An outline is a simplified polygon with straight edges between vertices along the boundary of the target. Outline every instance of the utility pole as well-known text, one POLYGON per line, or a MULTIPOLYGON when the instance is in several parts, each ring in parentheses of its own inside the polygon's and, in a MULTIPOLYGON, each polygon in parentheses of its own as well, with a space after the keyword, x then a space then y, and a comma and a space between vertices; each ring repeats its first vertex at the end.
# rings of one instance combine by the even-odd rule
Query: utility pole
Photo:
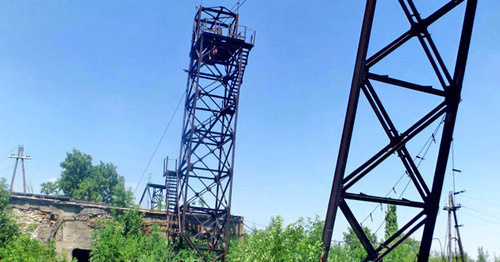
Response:
POLYGON ((458 205, 455 205, 454 200, 454 195, 456 195, 464 192, 465 191, 455 192, 449 191, 448 205, 443 208, 444 210, 448 211, 448 261, 451 262, 453 261, 453 254, 451 246, 453 238, 452 237, 452 215, 453 213, 456 235, 454 239, 458 242, 460 257, 460 261, 465 262, 463 248, 459 230, 460 224, 459 226, 456 211, 462 206, 458 205))
POLYGON ((449 195, 449 205, 448 207, 444 207, 444 209, 448 209, 448 262, 452 262, 453 261, 452 242, 451 221, 451 217, 452 199, 452 192, 450 192, 449 195))
POLYGON ((24 156, 24 148, 21 144, 18 148, 18 154, 16 155, 13 154, 8 157, 11 158, 15 158, 16 160, 11 183, 10 188, 11 191, 13 191, 13 187, 17 169, 17 167, 20 159, 21 161, 22 170, 23 178, 23 192, 26 193, 26 182, 25 171, 24 160, 31 160, 31 156, 24 156))

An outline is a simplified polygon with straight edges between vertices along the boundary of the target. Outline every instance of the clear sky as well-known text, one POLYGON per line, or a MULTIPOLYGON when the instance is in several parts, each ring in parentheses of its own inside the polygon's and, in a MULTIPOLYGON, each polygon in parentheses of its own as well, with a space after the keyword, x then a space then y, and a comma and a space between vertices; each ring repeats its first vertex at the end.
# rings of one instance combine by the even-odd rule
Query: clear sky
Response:
MULTIPOLYGON (((33 159, 26 163, 27 179, 37 194, 41 183, 59 177, 61 170, 59 164, 74 147, 92 155, 95 161, 113 162, 132 188, 137 186, 156 145, 185 89, 187 77, 183 70, 187 66, 193 18, 199 1, 1 1, 0 9, 0 176, 10 180, 15 162, 4 155, 21 143, 33 159)), ((352 74, 365 1, 265 1, 247 0, 240 11, 240 23, 257 30, 257 43, 251 54, 241 91, 233 195, 233 213, 244 216, 250 226, 266 225, 272 216, 281 215, 290 223, 300 217, 325 216, 352 74)), ((479 3, 455 135, 455 167, 463 171, 456 176, 457 190, 467 190, 456 199, 465 207, 458 212, 465 249, 474 255, 478 245, 500 256, 496 238, 500 233, 500 206, 498 160, 500 154, 498 88, 499 81, 500 1, 483 0, 479 3)), ((439 101, 435 99, 410 92, 380 87, 380 95, 401 131, 439 101)), ((436 84, 416 42, 411 42, 374 71, 428 84, 436 84)), ((348 169, 361 162, 386 142, 380 127, 362 99, 348 169)), ((396 1, 380 0, 375 19, 371 53, 386 44, 409 27, 396 1)), ((179 110, 136 192, 137 197, 151 173, 152 182, 161 182, 162 159, 167 156, 178 158, 182 117, 179 110)), ((459 8, 430 29, 451 71, 454 62, 463 8, 459 8)), ((388 192, 404 169, 396 162, 391 166, 379 167, 367 185, 360 185, 359 191, 388 192)), ((446 1, 416 1, 424 16, 446 1)), ((435 236, 444 241, 447 215, 441 210, 435 236)), ((376 211, 364 224, 375 231, 383 217, 382 211, 376 211)), ((437 146, 432 146, 421 168, 430 173, 437 146)), ((420 148, 431 133, 426 133, 409 147, 415 152, 420 148)), ((339 240, 346 225, 340 215, 334 237, 339 240)), ((204 1, 204 5, 235 5, 234 1, 204 1)), ((360 216, 368 215, 374 206, 359 208, 360 216)), ((452 190, 449 172, 443 192, 452 190)), ((412 212, 400 210, 400 224, 412 212)), ((16 189, 21 190, 21 179, 16 179, 16 189)), ((405 181, 398 184, 398 194, 404 187, 405 181)))

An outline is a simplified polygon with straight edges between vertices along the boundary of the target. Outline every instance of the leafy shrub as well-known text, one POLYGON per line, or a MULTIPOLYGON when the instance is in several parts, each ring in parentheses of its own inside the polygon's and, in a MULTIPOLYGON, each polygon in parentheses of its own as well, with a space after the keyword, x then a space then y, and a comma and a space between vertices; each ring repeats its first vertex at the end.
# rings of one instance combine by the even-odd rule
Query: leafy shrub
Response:
POLYGON ((23 234, 15 238, 12 242, 8 243, 4 248, 0 248, 0 260, 5 262, 14 261, 34 262, 43 261, 51 262, 60 261, 65 261, 61 258, 57 257, 53 244, 46 245, 40 241, 32 238, 29 235, 23 234))
POLYGON ((29 262, 44 261, 50 262, 55 261, 61 261, 62 259, 57 257, 54 248, 53 243, 47 245, 36 239, 31 238, 31 236, 27 234, 21 234, 19 227, 16 223, 9 204, 10 194, 5 179, 0 179, 0 261, 25 261, 29 262))
POLYGON ((264 230, 256 230, 246 236, 243 241, 233 241, 228 257, 228 261, 267 261, 271 262, 276 261, 318 261, 322 252, 321 236, 322 228, 322 222, 317 218, 314 220, 308 219, 307 223, 301 218, 296 222, 286 226, 283 225, 283 219, 279 216, 272 219, 268 227, 264 230))
POLYGON ((9 206, 10 193, 7 188, 8 188, 6 182, 3 177, 0 181, 0 248, 4 247, 9 243, 13 241, 20 233, 19 228, 12 216, 12 212, 10 212, 10 204, 9 206))
POLYGON ((92 236, 94 240, 92 244, 91 261, 139 261, 184 261, 188 262, 200 261, 195 252, 188 248, 179 251, 157 227, 153 227, 150 232, 144 232, 143 215, 135 210, 133 211, 126 211, 120 215, 114 215, 113 220, 103 220, 99 229, 93 232, 92 236))

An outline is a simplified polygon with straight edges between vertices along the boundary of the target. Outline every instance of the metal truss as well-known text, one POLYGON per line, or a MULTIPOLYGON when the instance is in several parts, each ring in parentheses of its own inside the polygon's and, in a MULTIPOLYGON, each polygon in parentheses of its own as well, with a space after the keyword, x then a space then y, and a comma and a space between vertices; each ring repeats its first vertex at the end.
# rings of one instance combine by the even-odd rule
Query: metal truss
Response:
POLYGON ((178 176, 176 209, 180 236, 192 247, 198 251, 207 250, 224 259, 227 252, 229 231, 234 155, 239 94, 249 53, 254 44, 255 32, 237 24, 239 15, 223 7, 200 7, 195 15, 189 66, 179 164, 177 171, 178 176), (196 222, 191 222, 187 218, 193 218, 196 222))
POLYGON ((162 204, 164 199, 165 185, 161 185, 152 183, 148 183, 146 186, 144 191, 139 202, 139 205, 146 204, 148 209, 153 210, 162 210, 163 208, 162 204))
MULTIPOLYGON (((171 218, 172 214, 175 214, 176 206, 177 184, 177 172, 168 169, 169 159, 167 156, 163 163, 163 175, 165 178, 165 184, 163 185, 153 183, 149 182, 147 183, 139 202, 139 206, 146 204, 146 208, 151 210, 166 211, 167 213, 167 219, 171 218)), ((167 221, 168 226, 172 224, 167 221)), ((177 163, 175 163, 175 168, 177 168, 177 163)))
POLYGON ((476 8, 477 0, 467 0, 455 68, 452 75, 446 66, 427 28, 464 1, 462 0, 451 0, 426 18, 422 18, 412 0, 398 0, 411 28, 372 56, 367 58, 367 54, 375 8, 376 0, 367 0, 349 99, 342 136, 327 213, 323 235, 323 243, 325 250, 321 261, 327 261, 337 210, 340 209, 356 234, 367 253, 366 261, 379 261, 416 231, 423 227, 423 232, 417 261, 428 261, 444 179, 462 86, 476 8), (395 233, 377 247, 371 243, 348 204, 346 200, 390 204, 415 208, 419 212, 395 233), (418 200, 397 199, 363 194, 350 193, 349 189, 363 178, 392 154, 397 154, 420 197, 418 200), (360 92, 364 94, 389 139, 388 144, 352 172, 345 175, 346 167, 360 92), (418 40, 440 84, 436 87, 422 85, 394 78, 371 71, 374 66, 414 37, 418 40), (405 131, 399 132, 378 96, 374 85, 375 81, 396 87, 404 88, 442 98, 441 102, 405 131), (406 144, 431 124, 444 116, 444 122, 432 185, 426 184, 420 171, 414 161, 406 144))

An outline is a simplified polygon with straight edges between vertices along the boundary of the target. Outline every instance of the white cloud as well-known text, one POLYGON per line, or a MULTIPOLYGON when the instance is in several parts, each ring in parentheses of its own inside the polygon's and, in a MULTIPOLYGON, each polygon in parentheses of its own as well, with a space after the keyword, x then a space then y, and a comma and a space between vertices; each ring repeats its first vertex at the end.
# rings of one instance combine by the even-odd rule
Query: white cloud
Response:
POLYGON ((53 182, 57 181, 57 178, 53 177, 54 178, 50 178, 45 181, 45 182, 49 182, 53 183, 53 182))

